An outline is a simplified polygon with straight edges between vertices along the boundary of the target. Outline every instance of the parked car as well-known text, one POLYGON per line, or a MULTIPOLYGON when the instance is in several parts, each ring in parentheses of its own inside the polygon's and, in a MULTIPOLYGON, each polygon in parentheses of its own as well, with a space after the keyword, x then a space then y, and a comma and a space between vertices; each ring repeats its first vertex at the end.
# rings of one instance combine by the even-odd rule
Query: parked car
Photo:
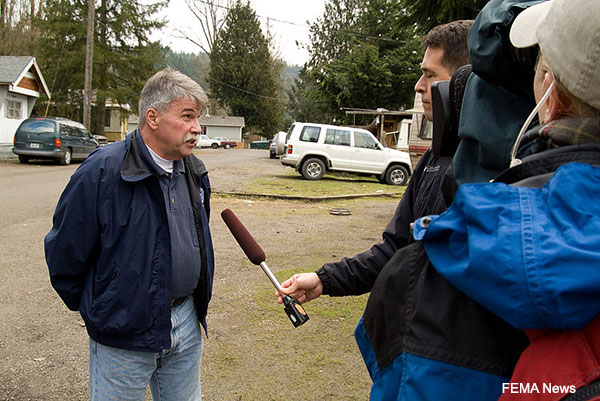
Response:
POLYGON ((270 158, 275 158, 283 154, 285 149, 285 141, 287 133, 282 131, 281 131, 276 134, 270 142, 269 150, 270 154, 270 158))
POLYGON ((408 153, 384 147, 369 131, 357 128, 308 123, 294 123, 288 132, 286 137, 285 152, 280 159, 282 164, 293 167, 308 180, 317 180, 322 178, 326 171, 341 171, 376 175, 380 182, 392 185, 405 185, 412 171, 411 159, 408 153))
POLYGON ((220 146, 220 141, 216 139, 208 137, 207 135, 200 135, 199 139, 196 142, 196 147, 205 148, 209 147, 215 149, 219 148, 220 146))
POLYGON ((229 140, 228 138, 224 137, 215 137, 214 139, 219 141, 219 146, 225 148, 225 149, 229 149, 237 146, 237 142, 235 141, 229 140))
POLYGON ((269 147, 269 141, 263 140, 265 141, 254 141, 250 143, 250 149, 268 149, 269 147))
POLYGON ((97 142, 83 124, 64 118, 54 117, 52 118, 30 118, 22 122, 15 133, 13 152, 17 155, 21 163, 26 163, 31 159, 56 159, 60 164, 69 165, 73 159, 85 159, 95 149, 99 146, 97 142))
POLYGON ((108 143, 108 139, 106 136, 95 134, 93 134, 93 137, 100 146, 104 145, 108 143))

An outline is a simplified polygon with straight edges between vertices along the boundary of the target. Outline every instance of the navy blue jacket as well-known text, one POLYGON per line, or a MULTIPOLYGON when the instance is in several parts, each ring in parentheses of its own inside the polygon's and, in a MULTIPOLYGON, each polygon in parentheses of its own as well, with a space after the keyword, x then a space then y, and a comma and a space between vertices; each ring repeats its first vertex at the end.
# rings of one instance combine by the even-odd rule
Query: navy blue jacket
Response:
MULTIPOLYGON (((72 176, 59 201, 53 219, 53 227, 45 239, 46 260, 49 268, 51 283, 69 309, 79 311, 86 324, 88 334, 100 344, 131 350, 156 352, 170 348, 171 313, 171 245, 166 210, 158 177, 152 174, 140 155, 136 138, 140 133, 136 131, 129 134, 124 141, 107 145, 94 151, 72 176)), ((206 331, 206 312, 211 295, 214 269, 214 258, 209 225, 210 203, 210 185, 205 165, 192 154, 183 159, 194 217, 193 223, 198 233, 199 246, 189 250, 201 253, 202 262, 200 279, 193 295, 199 321, 206 331)))

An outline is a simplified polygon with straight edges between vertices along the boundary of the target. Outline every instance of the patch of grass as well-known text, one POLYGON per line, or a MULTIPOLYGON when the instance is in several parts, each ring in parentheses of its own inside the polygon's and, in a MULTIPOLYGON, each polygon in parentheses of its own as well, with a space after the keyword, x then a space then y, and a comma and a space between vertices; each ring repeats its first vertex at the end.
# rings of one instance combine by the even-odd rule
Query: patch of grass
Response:
POLYGON ((302 176, 292 171, 286 171, 286 174, 267 177, 261 177, 246 185, 246 192, 257 193, 264 193, 280 195, 309 196, 331 196, 353 194, 366 194, 379 192, 403 194, 406 186, 392 186, 379 183, 376 178, 369 176, 361 176, 350 174, 339 173, 333 174, 326 174, 323 179, 314 181, 304 179, 302 176))
MULTIPOLYGON (((275 382, 285 382, 287 388, 302 389, 302 398, 308 400, 363 400, 369 397, 370 382, 367 370, 362 360, 353 335, 355 327, 363 313, 368 296, 330 297, 324 296, 303 305, 310 318, 310 320, 296 329, 285 314, 283 305, 278 304, 274 296, 274 288, 265 276, 264 284, 258 285, 252 298, 256 305, 256 311, 261 311, 263 325, 262 329, 272 335, 262 335, 263 340, 268 339, 268 355, 262 354, 259 359, 277 361, 288 372, 281 377, 272 377, 275 382)), ((243 390, 240 394, 242 400, 277 400, 277 392, 267 384, 263 387, 243 390)), ((296 269, 283 269, 276 273, 277 280, 283 281, 292 275, 296 269)))

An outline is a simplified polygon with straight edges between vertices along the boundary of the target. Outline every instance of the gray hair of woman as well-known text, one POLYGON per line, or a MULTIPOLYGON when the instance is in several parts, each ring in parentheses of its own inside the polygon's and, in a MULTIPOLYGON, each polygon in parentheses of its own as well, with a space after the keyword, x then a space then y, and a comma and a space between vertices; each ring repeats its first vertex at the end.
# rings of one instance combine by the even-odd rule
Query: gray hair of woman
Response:
POLYGON ((143 127, 146 123, 145 115, 148 109, 153 108, 162 114, 166 112, 169 106, 173 101, 181 99, 189 99, 195 101, 202 111, 206 108, 208 101, 207 95, 200 85, 190 78, 178 71, 168 68, 158 72, 150 78, 145 84, 140 95, 139 106, 139 128, 143 127))

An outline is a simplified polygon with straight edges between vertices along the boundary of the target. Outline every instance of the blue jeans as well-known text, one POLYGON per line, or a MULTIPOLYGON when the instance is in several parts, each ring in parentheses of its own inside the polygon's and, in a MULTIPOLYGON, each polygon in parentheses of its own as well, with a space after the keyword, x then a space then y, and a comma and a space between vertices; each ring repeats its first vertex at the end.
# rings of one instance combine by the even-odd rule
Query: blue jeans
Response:
POLYGON ((90 397, 92 401, 114 400, 119 401, 143 401, 149 384, 153 401, 201 401, 201 392, 200 373, 202 349, 202 334, 191 295, 184 303, 171 309, 171 349, 158 353, 133 351, 104 346, 89 338, 89 373, 90 397))

